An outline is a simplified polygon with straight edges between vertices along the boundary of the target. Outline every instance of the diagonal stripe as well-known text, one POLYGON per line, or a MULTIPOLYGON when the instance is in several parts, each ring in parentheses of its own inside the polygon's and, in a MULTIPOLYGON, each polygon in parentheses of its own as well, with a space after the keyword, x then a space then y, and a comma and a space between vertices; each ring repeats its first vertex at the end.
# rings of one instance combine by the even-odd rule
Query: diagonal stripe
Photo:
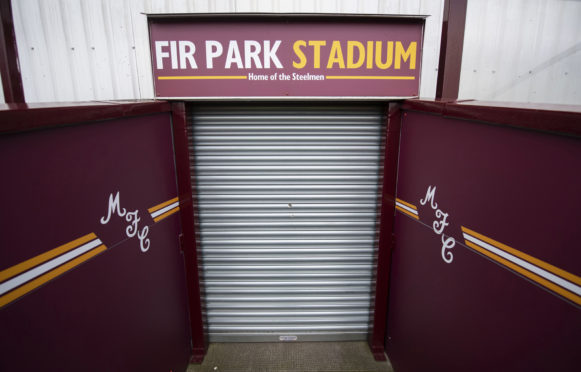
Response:
POLYGON ((154 218, 154 222, 157 222, 179 211, 179 206, 154 218))
POLYGON ((418 215, 418 211, 414 209, 408 207, 398 202, 396 202, 396 206, 397 206, 404 209, 413 214, 418 215))
POLYGON ((467 246, 479 252, 497 262, 515 271, 550 290, 570 300, 578 305, 581 305, 581 297, 564 289, 564 288, 558 286, 534 273, 527 270, 477 245, 467 240, 465 242, 467 246))
POLYGON ((0 308, 6 305, 22 296, 38 287, 59 276, 82 263, 102 252, 107 249, 105 245, 100 245, 94 249, 64 264, 49 272, 2 296, 0 296, 0 308))
POLYGON ((31 269, 0 284, 0 295, 1 295, 41 275, 82 254, 102 244, 102 243, 98 238, 85 244, 44 263, 31 269))
POLYGON ((568 280, 580 286, 581 286, 581 277, 575 275, 550 264, 513 248, 504 244, 487 237, 463 226, 462 227, 462 231, 483 241, 507 252, 544 269, 552 273, 568 280))
POLYGON ((68 251, 96 238, 97 237, 93 232, 82 237, 60 246, 23 262, 13 266, 0 272, 0 282, 1 282, 43 263, 51 259, 68 251))
POLYGON ((155 218, 164 213, 172 209, 176 208, 179 204, 178 202, 175 202, 171 204, 154 212, 151 213, 152 218, 155 218))
POLYGON ((479 246, 520 266, 529 271, 541 276, 546 279, 579 295, 581 295, 581 287, 580 287, 557 276, 543 269, 529 263, 487 243, 479 240, 465 233, 463 234, 464 238, 479 246))
POLYGON ((419 220, 419 216, 415 214, 411 213, 405 209, 402 208, 396 205, 396 209, 417 220, 419 220))
POLYGON ((172 199, 159 204, 155 206, 148 209, 148 212, 151 213, 156 211, 166 206, 176 202, 178 201, 178 197, 176 197, 172 199))
POLYGON ((417 210, 417 208, 416 206, 405 201, 398 198, 396 198, 396 202, 398 202, 410 208, 417 210))

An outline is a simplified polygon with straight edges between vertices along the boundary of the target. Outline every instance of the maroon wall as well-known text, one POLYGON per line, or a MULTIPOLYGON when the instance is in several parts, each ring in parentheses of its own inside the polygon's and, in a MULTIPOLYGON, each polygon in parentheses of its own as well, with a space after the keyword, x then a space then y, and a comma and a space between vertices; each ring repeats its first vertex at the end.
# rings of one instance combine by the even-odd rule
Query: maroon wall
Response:
MULTIPOLYGON (((396 371, 569 371, 578 370, 581 332, 581 252, 579 248, 581 212, 581 141, 577 138, 456 119, 418 112, 405 112, 402 124, 397 194, 401 206, 396 211, 395 227, 396 243, 392 261, 386 350, 396 371), (471 243, 462 232, 478 236, 508 257, 519 258, 518 264, 471 243), (434 198, 437 208, 433 209, 430 202, 422 203, 430 186, 436 187, 434 198), (544 269, 558 285, 530 271, 544 269), (435 233, 440 231, 446 213, 443 235, 435 233), (441 247, 446 240, 452 248, 441 247)), ((542 117, 552 120, 550 113, 544 112, 542 117)), ((547 126, 559 127, 558 122, 547 126)), ((561 115, 556 113, 553 122, 561 115)))
POLYGON ((178 241, 180 230, 177 207, 173 207, 154 221, 156 206, 177 197, 170 112, 109 120, 0 136, 0 170, 2 177, 0 200, 0 285, 6 289, 11 280, 51 261, 42 254, 50 251, 57 258, 65 254, 54 249, 91 233, 103 243, 90 251, 91 255, 63 261, 44 276, 15 287, 0 295, 0 370, 94 371, 178 371, 186 368, 190 351, 190 341, 183 262, 178 241), (113 215, 106 224, 110 194, 119 194, 120 213, 138 212, 130 217, 113 215), (144 238, 142 245, 131 225, 137 215, 137 229, 144 238), (38 260, 27 268, 18 265, 32 258, 38 260), (20 297, 9 296, 16 291, 22 291, 20 297))

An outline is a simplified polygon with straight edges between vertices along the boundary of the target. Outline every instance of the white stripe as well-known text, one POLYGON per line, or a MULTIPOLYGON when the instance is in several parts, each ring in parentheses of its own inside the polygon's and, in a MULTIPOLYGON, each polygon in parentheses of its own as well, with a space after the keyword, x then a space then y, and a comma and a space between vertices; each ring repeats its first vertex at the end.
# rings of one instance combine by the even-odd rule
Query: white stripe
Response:
POLYGON ((77 248, 59 256, 45 263, 23 273, 1 284, 0 285, 0 296, 7 292, 49 271, 74 258, 102 244, 99 238, 84 244, 77 248))
POLYGON ((152 218, 155 218, 160 215, 178 206, 179 202, 180 201, 177 201, 161 209, 151 213, 152 218))
POLYGON ((523 260, 489 244, 467 234, 468 233, 463 233, 465 239, 482 247, 530 271, 576 294, 581 296, 581 287, 576 285, 545 270, 529 263, 523 260))
POLYGON ((418 215, 418 211, 411 208, 407 206, 396 201, 396 205, 416 215, 418 215))

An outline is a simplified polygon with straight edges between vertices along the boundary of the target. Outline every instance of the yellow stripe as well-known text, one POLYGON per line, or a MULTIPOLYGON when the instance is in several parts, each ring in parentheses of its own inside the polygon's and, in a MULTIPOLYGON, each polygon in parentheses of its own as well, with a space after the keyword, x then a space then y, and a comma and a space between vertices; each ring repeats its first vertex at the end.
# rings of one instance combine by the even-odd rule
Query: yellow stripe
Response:
POLYGON ((396 201, 400 203, 413 209, 417 210, 417 207, 416 206, 406 202, 398 198, 396 198, 396 201))
POLYGON ((355 80, 359 79, 364 80, 413 80, 416 78, 413 76, 331 76, 327 75, 325 79, 346 79, 355 80))
POLYGON ((559 268, 541 260, 513 248, 504 244, 487 237, 463 226, 462 227, 462 231, 511 254, 531 263, 565 279, 569 280, 569 281, 581 286, 581 277, 577 276, 559 268))
POLYGON ((152 213, 169 205, 177 201, 178 201, 178 197, 176 197, 172 199, 157 205, 148 209, 148 213, 152 213))
POLYGON ((419 220, 419 216, 412 213, 396 205, 396 209, 418 220, 419 220))
POLYGON ((160 76, 159 75, 158 80, 214 80, 212 79, 221 80, 225 80, 232 79, 234 80, 247 79, 247 76, 160 76))
POLYGON ((85 261, 106 250, 106 245, 100 245, 92 250, 54 269, 27 283, 0 297, 0 308, 6 305, 22 296, 38 287, 59 276, 85 261))
POLYGON ((568 299, 581 306, 581 297, 575 294, 570 292, 563 288, 509 261, 467 240, 465 240, 466 245, 472 248, 507 267, 519 273, 535 282, 568 299))
POLYGON ((0 283, 29 269, 45 262, 83 244, 96 238, 95 233, 91 233, 82 237, 51 250, 25 261, 0 272, 0 283))
POLYGON ((155 218, 154 217, 154 222, 157 222, 167 217, 172 214, 177 213, 175 212, 179 211, 179 206, 166 212, 162 214, 155 218))

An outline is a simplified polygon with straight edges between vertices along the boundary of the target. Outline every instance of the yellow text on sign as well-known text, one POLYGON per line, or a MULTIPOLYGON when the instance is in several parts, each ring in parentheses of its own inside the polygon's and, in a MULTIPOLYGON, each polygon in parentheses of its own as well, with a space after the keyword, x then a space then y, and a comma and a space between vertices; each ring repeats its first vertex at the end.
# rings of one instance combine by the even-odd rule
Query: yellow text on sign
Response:
POLYGON ((304 68, 309 62, 305 51, 312 47, 312 60, 310 62, 314 68, 321 68, 321 61, 327 68, 354 69, 364 67, 368 69, 372 69, 376 67, 380 69, 388 69, 392 67, 395 69, 401 69, 402 64, 407 63, 410 70, 416 69, 417 49, 417 42, 410 42, 405 49, 401 41, 367 41, 365 44, 358 41, 348 41, 344 44, 337 40, 333 41, 330 46, 323 40, 296 40, 293 45, 293 50, 297 58, 293 63, 293 67, 300 69, 304 68))

